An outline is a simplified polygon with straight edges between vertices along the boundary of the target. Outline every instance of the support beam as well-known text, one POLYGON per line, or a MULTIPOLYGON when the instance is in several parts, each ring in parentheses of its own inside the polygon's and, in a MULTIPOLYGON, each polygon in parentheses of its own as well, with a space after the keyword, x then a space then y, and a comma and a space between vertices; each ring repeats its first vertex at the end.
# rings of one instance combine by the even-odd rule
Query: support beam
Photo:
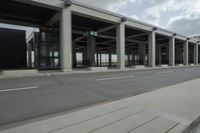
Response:
POLYGON ((127 57, 128 65, 129 66, 131 66, 132 65, 131 60, 131 52, 129 51, 127 55, 128 59, 127 57))
POLYGON ((31 48, 31 43, 28 43, 27 48, 28 53, 28 57, 27 64, 28 68, 32 68, 32 48, 31 50, 32 46, 31 48))
POLYGON ((139 46, 139 65, 145 65, 145 60, 146 50, 145 43, 140 43, 139 46))
POLYGON ((120 69, 124 69, 125 67, 125 25, 126 24, 122 23, 118 25, 117 28, 117 67, 120 69))
POLYGON ((63 1, 55 0, 13 0, 15 1, 24 3, 33 5, 42 7, 51 9, 56 10, 62 10, 60 9, 64 8, 64 4, 63 1))
POLYGON ((135 65, 135 54, 133 50, 132 53, 132 65, 135 65))
POLYGON ((156 41, 160 41, 169 39, 169 37, 165 37, 165 38, 156 39, 156 41))
POLYGON ((175 37, 174 36, 170 38, 169 41, 169 65, 171 66, 175 66, 175 37))
POLYGON ((57 12, 46 24, 48 26, 52 26, 58 22, 61 16, 61 12, 57 12))
POLYGON ((159 46, 156 46, 156 62, 158 62, 158 65, 161 66, 162 65, 162 61, 161 50, 161 45, 157 45, 159 46))
POLYGON ((101 67, 102 65, 102 54, 101 51, 99 57, 100 55, 99 59, 99 63, 101 67))
POLYGON ((194 61, 195 65, 198 65, 198 51, 199 53, 198 48, 199 47, 198 44, 195 44, 194 47, 194 61))
POLYGON ((99 66, 99 52, 97 50, 96 55, 96 65, 99 66))
POLYGON ((73 50, 73 54, 72 52, 73 58, 72 57, 73 60, 73 67, 76 67, 77 66, 76 53, 76 43, 77 42, 73 41, 73 47, 72 45, 73 50))
MULTIPOLYGON (((102 44, 111 43, 109 42, 113 42, 117 39, 116 38, 115 36, 112 36, 100 34, 97 36, 100 38, 108 39, 112 39, 110 40, 107 42, 107 41, 102 43, 102 44)), ((73 34, 83 35, 83 36, 76 38, 75 41, 79 41, 85 38, 87 36, 83 34, 85 33, 84 32, 75 30, 73 30, 73 34)), ((146 43, 148 42, 144 41, 133 39, 126 39, 126 41, 136 43, 146 43)))
MULTIPOLYGON (((116 27, 117 26, 113 25, 108 27, 107 27, 103 29, 97 31, 98 34, 101 33, 108 31, 116 27)), ((82 35, 84 36, 79 37, 74 40, 78 41, 83 39, 87 36, 86 35, 85 36, 83 32, 82 33, 78 31, 73 31, 73 33, 77 34, 77 33, 82 35)))
POLYGON ((184 43, 184 65, 187 66, 188 66, 188 51, 189 53, 188 48, 188 43, 189 43, 187 39, 184 43))
POLYGON ((60 38, 61 36, 60 40, 61 44, 59 45, 61 46, 60 48, 60 52, 61 60, 60 58, 61 66, 61 70, 64 71, 71 71, 72 69, 72 29, 71 29, 72 27, 71 12, 70 8, 64 8, 66 9, 62 9, 60 25, 60 38))
POLYGON ((83 66, 84 66, 88 65, 86 64, 87 56, 87 50, 88 49, 84 48, 83 53, 83 66))
POLYGON ((88 36, 87 39, 87 59, 89 62, 89 67, 91 67, 95 66, 95 50, 96 52, 95 47, 96 49, 95 43, 95 39, 96 41, 95 37, 91 36, 88 36))
POLYGON ((155 47, 156 43, 155 38, 156 40, 155 35, 155 31, 153 30, 150 34, 149 32, 148 43, 148 65, 151 67, 155 67, 155 53, 156 55, 155 51, 155 47))
POLYGON ((98 29, 97 33, 102 33, 110 30, 116 28, 116 25, 113 25, 99 30, 98 29))
POLYGON ((178 63, 179 64, 183 64, 183 57, 182 48, 178 47, 176 51, 176 55, 175 53, 176 57, 175 55, 176 60, 178 63))
POLYGON ((112 53, 113 52, 109 51, 109 67, 113 66, 112 65, 112 53))
POLYGON ((111 43, 116 41, 116 38, 115 40, 111 40, 100 43, 97 44, 106 44, 111 43))
POLYGON ((139 34, 133 35, 126 37, 126 39, 129 39, 141 36, 148 35, 147 33, 143 33, 139 34))
POLYGON ((127 39, 126 41, 134 43, 147 43, 147 41, 142 41, 134 39, 127 39))

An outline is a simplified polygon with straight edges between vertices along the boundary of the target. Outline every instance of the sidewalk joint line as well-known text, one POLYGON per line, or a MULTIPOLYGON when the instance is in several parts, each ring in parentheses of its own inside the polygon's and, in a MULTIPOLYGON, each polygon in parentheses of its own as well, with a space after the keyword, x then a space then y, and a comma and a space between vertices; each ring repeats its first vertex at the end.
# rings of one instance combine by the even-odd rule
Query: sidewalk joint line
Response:
POLYGON ((141 127, 154 120, 159 118, 161 116, 158 116, 140 125, 129 131, 126 133, 130 133, 136 129, 141 127))
POLYGON ((122 118, 116 121, 112 122, 108 124, 98 128, 88 132, 89 133, 95 132, 96 131, 100 129, 111 125, 115 123, 130 117, 134 116, 139 113, 143 112, 145 112, 141 110, 141 111, 136 112, 128 116, 122 118))
POLYGON ((99 117, 101 117, 114 112, 118 112, 125 109, 130 107, 131 106, 127 106, 120 108, 116 110, 112 111, 99 115, 95 116, 85 120, 79 122, 64 126, 65 127, 58 128, 54 130, 48 132, 46 133, 51 133, 56 131, 61 130, 65 128, 73 126, 87 121, 98 118, 99 117))
POLYGON ((176 123, 176 124, 166 131, 164 132, 167 133, 176 127, 182 122, 180 121, 176 123))

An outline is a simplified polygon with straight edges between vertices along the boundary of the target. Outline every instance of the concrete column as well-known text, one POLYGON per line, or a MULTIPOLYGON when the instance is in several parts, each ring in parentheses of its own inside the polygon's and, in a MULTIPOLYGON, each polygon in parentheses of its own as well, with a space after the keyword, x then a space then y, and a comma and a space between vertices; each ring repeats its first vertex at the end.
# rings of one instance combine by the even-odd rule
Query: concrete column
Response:
POLYGON ((96 63, 98 67, 99 65, 99 54, 97 50, 96 55, 96 63))
POLYGON ((73 51, 72 55, 73 57, 73 67, 76 67, 77 66, 76 53, 76 43, 77 42, 73 41, 73 47, 72 45, 73 51))
POLYGON ((160 58, 161 54, 160 51, 161 53, 160 49, 160 45, 157 45, 156 48, 156 63, 158 60, 158 64, 160 67, 161 63, 161 62, 160 58))
POLYGON ((182 49, 181 48, 177 48, 177 52, 175 57, 176 59, 179 63, 180 64, 181 64, 183 59, 182 58, 182 49))
POLYGON ((199 43, 198 45, 198 65, 200 61, 200 50, 199 52, 200 46, 199 45, 200 45, 199 43))
POLYGON ((117 67, 120 69, 124 69, 125 67, 125 25, 126 24, 122 23, 118 25, 117 28, 117 67))
POLYGON ((27 63, 28 67, 28 68, 32 68, 32 48, 30 43, 29 42, 27 46, 28 54, 28 65, 27 63))
POLYGON ((169 65, 171 66, 175 66, 175 37, 171 37, 169 40, 169 65))
POLYGON ((64 71, 71 71, 72 69, 72 27, 71 12, 70 8, 64 8, 66 9, 62 9, 61 13, 60 28, 60 43, 61 41, 60 48, 60 54, 61 70, 64 71))
POLYGON ((131 66, 131 53, 129 52, 127 56, 128 58, 128 66, 131 66))
POLYGON ((157 46, 156 49, 156 60, 158 61, 158 65, 161 66, 162 65, 161 52, 161 46, 157 46))
POLYGON ((83 64, 84 66, 88 64, 86 64, 87 56, 87 52, 86 48, 84 48, 83 55, 83 64))
POLYGON ((162 65, 162 52, 161 54, 162 50, 161 52, 161 46, 159 46, 158 50, 159 48, 159 65, 162 65))
POLYGON ((155 31, 151 31, 153 32, 149 33, 148 42, 148 65, 151 67, 155 67, 155 54, 156 56, 155 50, 156 40, 155 35, 155 31))
POLYGON ((102 66, 102 53, 100 53, 100 57, 99 62, 100 60, 99 64, 100 62, 100 66, 102 66))
POLYGON ((135 53, 133 51, 132 56, 132 65, 135 65, 135 53))
POLYGON ((188 66, 188 40, 184 42, 184 65, 188 66))
POLYGON ((145 63, 145 56, 146 52, 145 49, 145 45, 146 44, 142 43, 140 44, 139 45, 139 64, 140 64, 144 65, 145 63))
POLYGON ((90 67, 95 66, 95 37, 91 36, 88 36, 87 39, 87 58, 89 61, 89 65, 90 67))
POLYGON ((41 56, 45 58, 41 58, 40 61, 40 67, 49 67, 50 63, 47 57, 49 56, 49 52, 46 50, 48 49, 47 45, 43 44, 45 45, 41 45, 39 49, 40 55, 41 56))
POLYGON ((109 51, 109 66, 112 66, 112 51, 109 51))
POLYGON ((195 44, 194 47, 194 61, 195 65, 198 65, 198 44, 195 44))
POLYGON ((33 49, 32 50, 34 51, 34 55, 32 56, 34 56, 33 60, 34 58, 33 63, 32 65, 34 65, 31 67, 35 68, 39 68, 39 63, 41 63, 39 60, 39 33, 34 33, 33 42, 33 49))

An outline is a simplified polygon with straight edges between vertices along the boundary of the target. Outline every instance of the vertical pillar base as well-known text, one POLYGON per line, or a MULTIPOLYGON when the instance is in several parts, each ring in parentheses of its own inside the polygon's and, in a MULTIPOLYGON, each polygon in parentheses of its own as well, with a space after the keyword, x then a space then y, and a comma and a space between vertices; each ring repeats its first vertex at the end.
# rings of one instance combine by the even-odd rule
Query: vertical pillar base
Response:
POLYGON ((62 70, 60 71, 65 72, 72 72, 74 70, 70 68, 62 68, 62 70))
POLYGON ((170 38, 169 43, 169 66, 170 66, 174 67, 175 65, 175 37, 171 37, 173 38, 170 38))
POLYGON ((72 60, 72 31, 71 29, 72 25, 71 16, 71 12, 70 8, 64 8, 66 9, 62 9, 60 25, 60 44, 61 42, 60 47, 60 57, 61 71, 71 70, 72 68, 73 61, 72 60))
POLYGON ((187 41, 185 42, 184 43, 184 65, 187 66, 189 65, 188 56, 188 41, 187 41))
POLYGON ((197 65, 198 65, 198 45, 197 43, 194 47, 194 64, 197 65))
POLYGON ((122 23, 118 25, 117 30, 117 68, 122 69, 126 68, 125 67, 125 25, 126 24, 122 23))
POLYGON ((155 35, 155 31, 152 31, 149 35, 148 46, 149 44, 148 51, 148 66, 154 68, 155 66, 155 55, 156 57, 155 49, 156 43, 155 39, 156 39, 155 35))

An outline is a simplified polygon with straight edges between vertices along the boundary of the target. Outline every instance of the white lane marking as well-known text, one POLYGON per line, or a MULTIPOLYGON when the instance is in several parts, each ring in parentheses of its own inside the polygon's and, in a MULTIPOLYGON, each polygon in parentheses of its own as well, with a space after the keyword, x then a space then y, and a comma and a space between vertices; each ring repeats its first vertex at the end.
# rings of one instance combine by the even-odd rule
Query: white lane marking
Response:
POLYGON ((192 71, 194 69, 185 69, 185 71, 192 71))
POLYGON ((158 72, 156 73, 157 75, 160 74, 173 73, 175 71, 164 71, 162 72, 158 72))
POLYGON ((7 92, 16 91, 27 90, 36 89, 40 87, 34 86, 32 87, 28 87, 20 88, 8 89, 0 90, 0 92, 7 92))
POLYGON ((120 79, 129 78, 133 78, 134 76, 135 75, 130 75, 128 76, 116 77, 104 78, 100 79, 96 79, 96 81, 102 81, 109 80, 120 79))

